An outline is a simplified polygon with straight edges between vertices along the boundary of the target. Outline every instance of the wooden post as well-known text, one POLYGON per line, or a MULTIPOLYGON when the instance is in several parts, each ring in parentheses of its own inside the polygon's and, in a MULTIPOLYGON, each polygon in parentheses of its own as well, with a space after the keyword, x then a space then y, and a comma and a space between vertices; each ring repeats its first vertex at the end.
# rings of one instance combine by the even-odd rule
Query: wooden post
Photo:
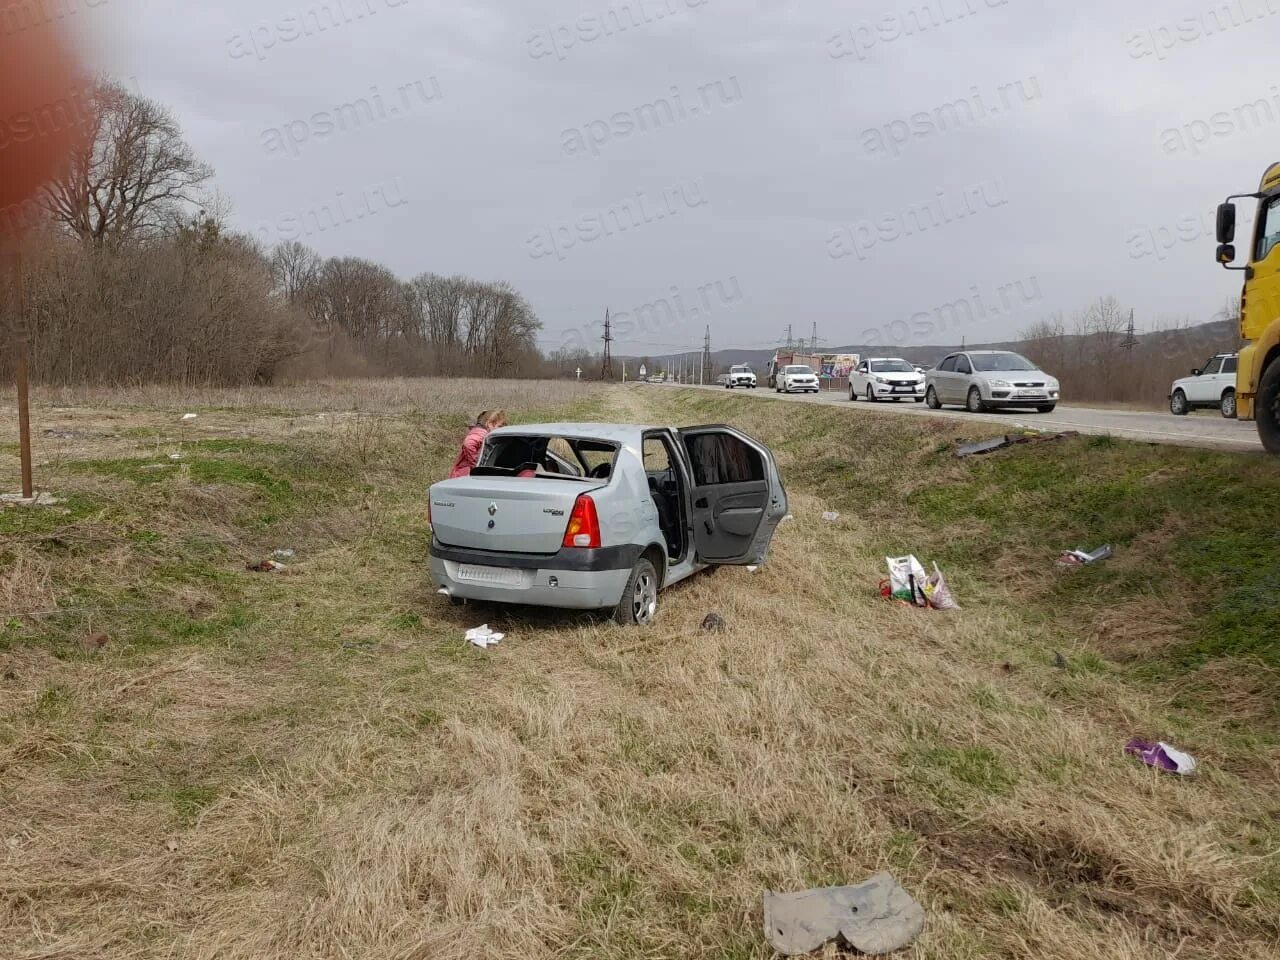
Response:
POLYGON ((18 408, 22 498, 31 500, 34 496, 31 452, 28 367, 28 348, 25 309, 25 293, 22 279, 20 254, 14 252, 11 259, 11 273, 16 293, 17 314, 15 319, 13 343, 16 355, 15 374, 18 408))

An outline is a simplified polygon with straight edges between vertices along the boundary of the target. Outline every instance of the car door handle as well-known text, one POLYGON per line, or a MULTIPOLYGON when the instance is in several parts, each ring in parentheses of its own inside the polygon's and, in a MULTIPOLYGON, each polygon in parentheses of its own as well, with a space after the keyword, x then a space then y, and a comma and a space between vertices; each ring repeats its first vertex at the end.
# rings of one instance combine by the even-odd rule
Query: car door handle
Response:
POLYGON ((704 509, 708 507, 708 500, 705 498, 698 498, 694 503, 695 508, 704 509))

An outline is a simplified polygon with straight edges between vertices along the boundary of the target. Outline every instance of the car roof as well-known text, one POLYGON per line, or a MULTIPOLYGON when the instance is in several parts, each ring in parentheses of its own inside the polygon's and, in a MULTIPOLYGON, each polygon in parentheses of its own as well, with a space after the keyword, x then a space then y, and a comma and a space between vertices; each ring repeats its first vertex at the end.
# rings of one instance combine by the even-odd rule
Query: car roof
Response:
POLYGON ((1016 354, 1016 351, 1008 350, 963 350, 956 353, 965 353, 971 355, 983 355, 1006 354, 1016 354))
POLYGON ((886 361, 890 360, 895 361, 910 362, 901 357, 866 357, 860 362, 865 362, 886 361))
POLYGON ((616 443, 637 443, 643 432, 662 428, 644 425, 579 422, 557 422, 555 423, 536 423, 506 426, 490 432, 491 437, 510 436, 559 436, 567 438, 601 440, 616 443))

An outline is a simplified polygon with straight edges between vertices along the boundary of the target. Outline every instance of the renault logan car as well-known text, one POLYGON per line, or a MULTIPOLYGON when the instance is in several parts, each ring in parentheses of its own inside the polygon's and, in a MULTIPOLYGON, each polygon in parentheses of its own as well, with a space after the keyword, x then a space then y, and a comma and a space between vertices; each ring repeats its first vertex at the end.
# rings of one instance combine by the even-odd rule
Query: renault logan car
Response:
POLYGON ((714 425, 681 428, 585 423, 564 423, 502 428, 489 433, 472 474, 434 484, 429 491, 430 569, 434 583, 451 598, 580 609, 608 609, 623 624, 650 624, 657 613, 658 591, 710 565, 760 564, 774 532, 787 510, 787 498, 772 453, 762 444, 730 426, 714 425))
POLYGON ((798 392, 819 392, 819 381, 812 368, 806 365, 783 365, 776 374, 775 392, 783 392, 787 393, 798 392))
POLYGON ((1060 386, 1057 379, 1040 370, 1036 364, 1014 352, 973 350, 951 354, 926 373, 926 400, 929 408, 938 409, 945 404, 962 405, 974 413, 993 408, 1030 407, 1044 413, 1053 412, 1060 398, 1060 386))

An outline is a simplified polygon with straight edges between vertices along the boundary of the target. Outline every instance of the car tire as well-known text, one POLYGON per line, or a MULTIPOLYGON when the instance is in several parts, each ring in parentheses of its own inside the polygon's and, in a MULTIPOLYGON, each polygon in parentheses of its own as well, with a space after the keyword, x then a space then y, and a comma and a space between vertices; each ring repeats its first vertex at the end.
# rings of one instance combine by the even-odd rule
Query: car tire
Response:
POLYGON ((1189 413, 1190 407, 1184 392, 1180 389, 1174 391, 1170 399, 1170 410, 1173 415, 1180 416, 1184 416, 1189 413))
POLYGON ((627 626, 647 626, 652 624, 657 612, 659 583, 657 573, 652 563, 648 559, 642 558, 633 567, 613 616, 618 623, 627 626))
POLYGON ((980 389, 976 386, 971 386, 966 399, 966 409, 971 413, 980 413, 986 411, 986 405, 982 399, 980 389))
POLYGON ((858 399, 858 395, 855 388, 852 386, 850 386, 849 391, 849 400, 852 402, 856 402, 858 399))
POLYGON ((941 409, 942 405, 938 398, 935 390, 933 386, 929 386, 926 391, 925 401, 930 409, 937 410, 941 409))
POLYGON ((1254 402, 1254 413, 1259 437, 1267 453, 1280 454, 1280 360, 1273 360, 1267 367, 1262 376, 1254 402))
POLYGON ((1227 389, 1223 394, 1221 398, 1219 407, 1222 417, 1229 419, 1236 419, 1236 397, 1234 389, 1227 389))
POLYGON ((1052 413, 1056 408, 1056 404, 1044 404, 1036 407, 1037 412, 1045 414, 1052 413))
POLYGON ((874 394, 872 387, 869 385, 867 386, 866 397, 867 401, 872 403, 877 402, 877 398, 874 394))

